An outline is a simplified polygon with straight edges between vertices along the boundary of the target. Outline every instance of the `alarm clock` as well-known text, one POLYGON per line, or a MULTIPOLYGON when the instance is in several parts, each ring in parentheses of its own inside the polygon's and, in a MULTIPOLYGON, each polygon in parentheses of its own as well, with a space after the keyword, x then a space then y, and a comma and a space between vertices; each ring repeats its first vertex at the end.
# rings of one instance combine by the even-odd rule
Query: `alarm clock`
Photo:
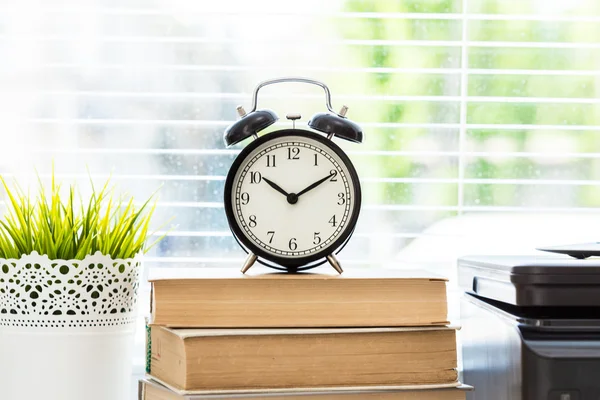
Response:
POLYGON ((306 78, 281 78, 262 82, 254 89, 252 109, 247 114, 241 105, 237 109, 241 118, 226 129, 223 139, 228 147, 250 138, 255 139, 244 147, 234 161, 226 177, 224 192, 224 208, 229 225, 234 237, 248 256, 242 267, 243 274, 256 262, 275 269, 291 272, 307 270, 327 262, 340 273, 344 272, 335 255, 346 245, 355 228, 361 208, 361 188, 357 173, 348 156, 333 140, 338 139, 359 143, 363 140, 362 128, 345 117, 348 107, 344 106, 338 114, 332 110, 330 91, 324 83, 306 78), (276 122, 279 117, 270 109, 257 109, 258 93, 261 87, 282 82, 298 82, 320 86, 324 90, 327 110, 314 115, 307 124, 310 129, 296 128, 296 121, 302 117, 298 114, 288 114, 287 118, 292 120, 292 129, 277 130, 259 137, 258 133, 276 122))

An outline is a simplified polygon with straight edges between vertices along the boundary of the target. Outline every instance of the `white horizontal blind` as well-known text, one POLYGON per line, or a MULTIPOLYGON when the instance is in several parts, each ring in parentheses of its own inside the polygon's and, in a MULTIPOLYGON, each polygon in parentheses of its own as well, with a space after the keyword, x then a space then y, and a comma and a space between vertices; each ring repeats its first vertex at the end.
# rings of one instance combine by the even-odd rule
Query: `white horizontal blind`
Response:
MULTIPOLYGON (((436 221, 461 214, 545 212, 567 214, 596 213, 600 200, 600 6, 594 1, 404 0, 399 2, 354 0, 286 2, 272 0, 203 2, 187 1, 35 1, 0 3, 0 173, 29 174, 34 164, 43 175, 48 174, 52 159, 60 176, 85 182, 89 173, 98 181, 111 175, 115 183, 142 199, 162 185, 156 223, 176 217, 165 239, 150 255, 148 265, 238 265, 244 256, 229 232, 221 204, 225 176, 240 147, 225 150, 222 140, 223 129, 236 119, 235 105, 250 103, 250 93, 257 82, 278 76, 299 75, 322 80, 331 87, 335 108, 347 103, 350 117, 363 126, 367 141, 361 145, 342 144, 358 167, 366 201, 355 237, 344 254, 345 264, 367 265, 391 258, 414 239, 437 235, 426 230, 436 221)), ((301 112, 304 120, 325 107, 321 93, 309 87, 288 85, 262 90, 258 106, 272 108, 282 117, 289 112, 301 112)), ((290 126, 283 118, 276 127, 290 126)))

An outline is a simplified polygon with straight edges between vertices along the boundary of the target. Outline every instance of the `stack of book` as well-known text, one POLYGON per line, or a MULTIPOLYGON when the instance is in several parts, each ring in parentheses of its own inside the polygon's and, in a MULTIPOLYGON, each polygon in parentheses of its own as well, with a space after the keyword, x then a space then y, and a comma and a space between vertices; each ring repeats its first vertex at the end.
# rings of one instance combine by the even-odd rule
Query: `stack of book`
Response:
POLYGON ((152 313, 148 329, 148 378, 140 382, 139 400, 166 400, 234 398, 299 399, 311 400, 364 399, 411 399, 464 400, 466 388, 457 381, 456 330, 447 323, 446 281, 423 273, 397 270, 362 270, 345 272, 341 275, 322 273, 307 274, 261 273, 252 272, 245 275, 226 269, 177 269, 168 271, 156 271, 152 282, 152 313))

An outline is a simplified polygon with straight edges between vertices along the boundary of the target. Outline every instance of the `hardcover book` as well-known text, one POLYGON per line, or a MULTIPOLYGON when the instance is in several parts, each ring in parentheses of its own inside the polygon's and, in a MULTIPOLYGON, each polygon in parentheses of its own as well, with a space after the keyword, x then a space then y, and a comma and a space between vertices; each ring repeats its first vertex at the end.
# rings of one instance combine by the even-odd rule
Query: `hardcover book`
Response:
POLYGON ((442 385, 430 385, 395 387, 386 386, 365 388, 334 388, 311 390, 267 390, 260 392, 231 394, 203 392, 194 392, 175 390, 167 387, 151 379, 139 381, 139 400, 220 400, 241 399, 256 400, 260 399, 271 400, 405 400, 466 400, 466 393, 473 388, 465 385, 456 386, 442 385))
POLYGON ((457 373, 456 330, 450 327, 367 328, 285 329, 175 329, 153 326, 151 330, 151 348, 150 375, 176 389, 194 391, 239 391, 292 388, 317 388, 359 386, 364 387, 388 385, 396 386, 438 384, 457 385, 457 373))
POLYGON ((446 280, 423 272, 402 270, 356 269, 339 274, 335 273, 262 273, 252 270, 246 275, 230 268, 214 269, 164 269, 152 271, 152 307, 151 324, 178 328, 205 328, 358 327, 415 326, 438 326, 447 325, 446 280))

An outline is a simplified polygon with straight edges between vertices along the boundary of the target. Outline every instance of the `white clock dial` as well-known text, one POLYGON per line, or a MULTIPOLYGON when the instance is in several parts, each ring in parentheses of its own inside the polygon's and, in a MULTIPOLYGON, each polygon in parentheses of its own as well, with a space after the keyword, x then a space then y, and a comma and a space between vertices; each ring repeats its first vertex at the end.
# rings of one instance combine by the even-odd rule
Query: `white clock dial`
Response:
POLYGON ((233 215, 242 234, 264 252, 283 258, 296 258, 309 256, 323 251, 332 245, 347 229, 357 203, 354 197, 357 192, 348 166, 333 149, 317 140, 302 136, 283 136, 266 141, 249 153, 240 164, 232 183, 231 198, 233 215))

